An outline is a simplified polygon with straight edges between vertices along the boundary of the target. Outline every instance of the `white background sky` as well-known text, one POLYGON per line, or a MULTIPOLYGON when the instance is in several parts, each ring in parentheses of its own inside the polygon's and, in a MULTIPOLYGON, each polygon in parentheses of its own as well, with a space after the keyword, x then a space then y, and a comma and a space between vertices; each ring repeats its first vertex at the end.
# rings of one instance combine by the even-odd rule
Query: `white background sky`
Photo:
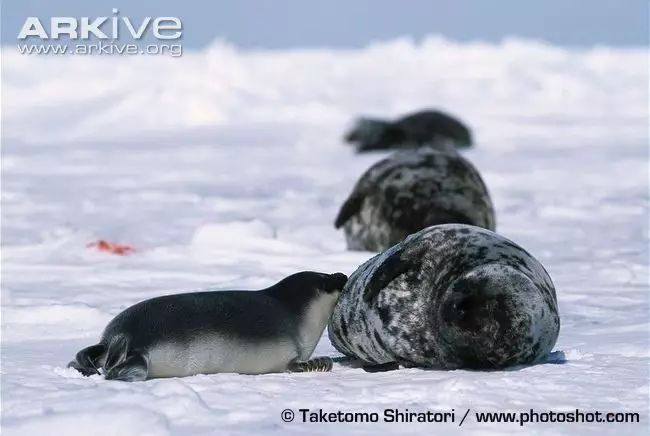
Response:
POLYGON ((502 0, 495 2, 480 0, 411 0, 407 2, 379 0, 329 0, 325 2, 297 0, 225 0, 214 2, 199 1, 147 0, 142 1, 106 0, 4 0, 2 4, 2 44, 13 44, 26 16, 37 16, 48 19, 52 16, 111 16, 111 9, 117 7, 123 16, 139 19, 144 16, 180 16, 184 25, 184 47, 200 48, 219 36, 240 47, 252 48, 331 47, 359 47, 378 40, 384 40, 406 35, 417 39, 427 34, 438 33, 456 40, 480 40, 497 41, 506 36, 517 36, 544 40, 555 44, 587 46, 598 45, 628 46, 648 45, 648 2, 644 0, 554 0, 538 1, 502 0))

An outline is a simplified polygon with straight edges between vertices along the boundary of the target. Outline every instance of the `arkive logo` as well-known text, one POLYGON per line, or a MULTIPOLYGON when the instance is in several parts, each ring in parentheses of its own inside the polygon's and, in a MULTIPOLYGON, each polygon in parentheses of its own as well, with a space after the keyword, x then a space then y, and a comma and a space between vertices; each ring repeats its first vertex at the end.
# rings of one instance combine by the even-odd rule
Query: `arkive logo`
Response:
POLYGON ((169 16, 155 17, 147 16, 140 20, 134 20, 126 16, 121 16, 118 8, 112 9, 113 15, 93 18, 85 17, 56 16, 42 21, 37 17, 27 17, 17 37, 18 41, 17 46, 19 53, 26 55, 167 55, 178 57, 182 55, 182 45, 180 41, 183 30, 180 18, 169 16))
POLYGON ((43 40, 56 39, 64 35, 73 40, 87 40, 93 38, 104 40, 110 39, 116 40, 122 37, 130 37, 135 40, 139 40, 150 32, 157 40, 174 40, 182 37, 182 23, 179 17, 144 17, 141 22, 131 20, 129 17, 119 16, 119 9, 113 8, 113 16, 92 18, 86 17, 50 17, 49 27, 43 24, 38 17, 27 17, 18 35, 18 40, 24 40, 33 37, 43 40))

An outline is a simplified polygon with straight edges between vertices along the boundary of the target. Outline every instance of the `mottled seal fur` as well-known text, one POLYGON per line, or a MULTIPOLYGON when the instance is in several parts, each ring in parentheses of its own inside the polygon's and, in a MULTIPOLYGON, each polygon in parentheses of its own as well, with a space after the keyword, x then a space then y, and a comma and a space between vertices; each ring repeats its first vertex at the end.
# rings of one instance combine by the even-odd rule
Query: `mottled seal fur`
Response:
POLYGON ((407 236, 424 228, 437 224, 456 223, 469 224, 495 230, 494 209, 487 189, 480 175, 473 165, 457 153, 448 153, 426 148, 414 150, 401 150, 375 164, 363 174, 342 206, 335 222, 335 228, 344 228, 348 248, 354 250, 381 251, 397 243, 407 236))
POLYGON ((434 110, 422 110, 393 121, 367 118, 360 118, 346 135, 345 140, 355 146, 358 152, 389 149, 418 147, 424 144, 438 148, 465 148, 472 145, 472 136, 469 128, 456 118, 440 111, 434 110))
POLYGON ((107 326, 98 344, 86 348, 80 351, 69 365, 85 375, 104 373, 107 379, 134 381, 163 377, 176 377, 224 372, 255 374, 288 371, 325 371, 331 369, 332 361, 328 357, 308 360, 323 332, 347 278, 343 273, 327 274, 311 272, 302 272, 290 276, 271 287, 260 291, 209 291, 163 296, 141 302, 128 308, 116 316, 107 326))
POLYGON ((551 279, 541 264, 521 247, 494 232, 468 225, 449 224, 430 227, 410 236, 400 243, 364 263, 350 277, 329 323, 329 337, 335 348, 346 355, 359 359, 368 364, 391 368, 391 364, 412 367, 447 369, 463 368, 490 369, 540 362, 552 349, 558 336, 560 325, 555 289, 551 279))

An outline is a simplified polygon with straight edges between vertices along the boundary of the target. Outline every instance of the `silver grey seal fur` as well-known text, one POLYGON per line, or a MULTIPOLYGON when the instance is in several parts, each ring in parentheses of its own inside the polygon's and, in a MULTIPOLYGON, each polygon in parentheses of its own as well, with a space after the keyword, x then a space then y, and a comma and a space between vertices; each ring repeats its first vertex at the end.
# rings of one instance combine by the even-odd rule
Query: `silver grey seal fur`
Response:
POLYGON ((136 381, 164 377, 175 377, 226 372, 254 374, 288 371, 329 371, 333 362, 328 358, 309 359, 327 324, 347 277, 343 273, 327 274, 312 272, 302 272, 290 276, 267 289, 256 291, 207 291, 163 296, 137 303, 117 315, 107 326, 98 344, 82 349, 69 365, 85 375, 105 373, 106 379, 136 381))
POLYGON ((375 164, 362 175, 349 196, 343 204, 335 221, 335 227, 344 229, 348 248, 354 250, 381 251, 397 243, 409 235, 432 225, 451 223, 468 224, 495 230, 494 208, 486 186, 476 168, 468 161, 457 153, 447 153, 428 148, 422 148, 417 150, 406 150, 397 152, 375 164))
POLYGON ((552 349, 559 334, 560 322, 554 284, 542 265, 520 246, 493 232, 473 226, 450 224, 430 227, 408 237, 402 242, 367 261, 350 276, 329 324, 329 337, 335 348, 344 354, 361 360, 368 365, 393 369, 397 366, 449 369, 463 368, 490 369, 540 362, 552 349))
POLYGON ((358 119, 350 131, 346 134, 344 139, 355 146, 357 152, 405 148, 416 148, 425 144, 437 148, 446 149, 450 148, 454 149, 470 147, 472 143, 472 136, 468 127, 458 119, 446 113, 433 109, 423 110, 404 116, 394 121, 389 121, 363 117, 358 119))

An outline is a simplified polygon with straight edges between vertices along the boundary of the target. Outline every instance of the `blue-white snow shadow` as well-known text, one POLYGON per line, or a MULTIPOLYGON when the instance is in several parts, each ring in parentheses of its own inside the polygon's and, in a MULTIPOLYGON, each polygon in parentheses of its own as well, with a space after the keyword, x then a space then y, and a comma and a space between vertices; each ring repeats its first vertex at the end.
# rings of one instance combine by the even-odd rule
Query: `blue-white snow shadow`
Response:
MULTIPOLYGON (((539 365, 548 364, 564 364, 568 362, 568 360, 564 351, 559 350, 549 353, 544 360, 536 363, 524 365, 515 365, 507 368, 489 369, 490 368, 482 369, 477 369, 461 368, 462 370, 471 371, 487 372, 500 371, 516 371, 539 365)), ((363 369, 364 364, 361 360, 346 356, 342 356, 331 356, 334 362, 344 367, 363 369)), ((416 368, 427 371, 447 371, 443 369, 423 368, 416 368)), ((398 369, 406 369, 401 367, 398 369)), ((377 371, 381 373, 385 371, 377 371)))
POLYGON ((568 360, 566 357, 565 353, 563 351, 559 350, 560 351, 555 351, 548 354, 544 362, 540 362, 541 364, 545 363, 550 364, 564 364, 568 362, 568 360))

